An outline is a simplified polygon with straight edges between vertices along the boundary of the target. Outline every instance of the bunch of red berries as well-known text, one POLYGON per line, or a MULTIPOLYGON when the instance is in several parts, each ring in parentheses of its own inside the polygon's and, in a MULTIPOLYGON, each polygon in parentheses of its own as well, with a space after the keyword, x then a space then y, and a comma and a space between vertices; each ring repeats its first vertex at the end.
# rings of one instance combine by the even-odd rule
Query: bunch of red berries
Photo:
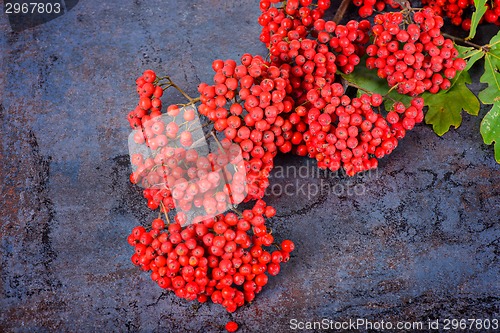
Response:
POLYGON ((161 116, 161 111, 162 103, 160 98, 163 94, 163 88, 155 84, 156 80, 156 73, 151 70, 146 70, 141 77, 136 80, 137 92, 139 96, 139 101, 137 107, 129 113, 128 118, 127 118, 132 128, 141 128, 142 122, 146 122, 152 118, 161 116))
POLYGON ((474 6, 474 0, 422 0, 422 4, 430 8, 438 15, 444 17, 448 17, 453 25, 461 26, 465 30, 470 30, 471 21, 470 17, 471 13, 471 10, 474 6))
MULTIPOLYGON (((433 9, 436 14, 450 19, 452 24, 460 26, 465 30, 470 30, 471 22, 471 15, 474 8, 474 0, 423 0, 421 3, 433 9)), ((481 23, 489 23, 497 25, 500 25, 500 0, 491 0, 486 2, 486 11, 480 22, 481 23)))
POLYGON ((413 22, 406 25, 403 21, 405 17, 399 12, 376 15, 372 31, 375 43, 367 47, 367 53, 369 57, 366 62, 366 66, 371 69, 376 69, 379 77, 387 79, 389 86, 396 86, 399 93, 414 96, 419 95, 426 91, 433 93, 449 89, 451 85, 450 80, 454 78, 457 72, 465 68, 466 63, 462 58, 457 58, 458 52, 454 46, 452 40, 444 38, 440 30, 444 23, 442 18, 429 9, 413 13, 413 22))
POLYGON ((151 230, 147 231, 144 227, 140 226, 134 228, 128 238, 128 243, 135 248, 131 261, 145 271, 151 271, 151 279, 161 287, 172 291, 180 298, 205 302, 210 298, 214 303, 222 304, 228 312, 232 312, 247 302, 251 302, 267 283, 270 276, 276 276, 280 271, 281 263, 288 261, 295 244, 289 240, 283 241, 279 250, 266 250, 275 242, 265 223, 265 218, 274 216, 276 212, 274 208, 265 204, 263 200, 258 200, 252 210, 244 210, 241 217, 232 212, 185 226, 179 220, 166 226, 164 221, 160 219, 153 220, 151 230))
MULTIPOLYGON (((307 36, 310 29, 317 20, 321 19, 324 15, 325 10, 329 9, 331 4, 329 0, 319 0, 315 4, 313 0, 287 0, 282 7, 282 2, 278 0, 260 0, 260 8, 262 13, 258 20, 259 23, 263 28, 260 35, 260 40, 268 47, 272 50, 273 47, 277 47, 278 42, 288 38, 290 40, 298 40, 307 36)), ((283 61, 287 61, 286 57, 283 61)))
MULTIPOLYGON (((466 31, 470 30, 471 24, 471 16, 474 9, 474 0, 422 0, 421 3, 426 8, 430 8, 438 15, 444 18, 449 18, 452 25, 460 26, 466 31)), ((381 12, 388 6, 393 9, 400 8, 405 1, 385 0, 352 0, 353 4, 359 7, 358 13, 362 18, 366 18, 372 16, 374 12, 381 12)), ((497 25, 500 25, 500 0, 490 0, 485 3, 487 8, 483 18, 481 19, 480 23, 489 23, 497 25)), ((409 3, 413 1, 406 1, 409 3)))
POLYGON ((293 100, 288 96, 292 89, 289 80, 289 72, 287 68, 274 66, 265 61, 259 56, 244 54, 239 65, 234 60, 215 60, 212 65, 215 72, 213 85, 203 83, 199 85, 200 101, 199 112, 213 122, 215 131, 222 132, 227 139, 240 146, 247 173, 248 200, 263 198, 265 190, 269 184, 268 177, 273 167, 273 160, 278 151, 285 153, 291 151, 291 143, 285 137, 288 130, 292 125, 280 115, 290 112, 294 106, 293 100))
POLYGON ((495 25, 499 26, 500 24, 500 0, 491 0, 486 3, 487 9, 483 18, 486 22, 495 24, 495 25))
MULTIPOLYGON (((371 25, 366 19, 359 22, 354 20, 349 21, 346 25, 341 25, 331 21, 326 21, 319 19, 314 24, 313 34, 317 36, 318 48, 316 53, 321 53, 327 47, 327 53, 330 59, 332 57, 328 52, 333 54, 335 58, 335 64, 343 73, 348 74, 352 73, 355 67, 360 63, 360 58, 365 54, 365 45, 369 40, 369 33, 371 25)), ((314 60, 318 67, 321 67, 322 59, 316 59, 316 54, 314 54, 314 60)), ((331 71, 335 68, 327 68, 327 72, 333 74, 337 71, 331 71)), ((307 60, 307 54, 304 53, 304 56, 307 60)))
POLYGON ((198 117, 193 107, 179 108, 175 106, 170 106, 165 115, 150 118, 154 111, 141 117, 141 126, 134 131, 131 142, 131 162, 133 169, 130 179, 132 183, 139 184, 145 189, 143 193, 148 202, 148 207, 154 210, 161 206, 165 213, 176 207, 185 213, 194 209, 199 216, 193 217, 200 219, 205 216, 212 217, 225 211, 231 206, 242 202, 247 195, 246 176, 246 168, 239 146, 226 139, 219 143, 218 147, 210 147, 204 142, 198 142, 205 137, 202 129, 197 121, 198 117), (145 121, 146 117, 151 119, 145 121))
POLYGON ((413 129, 414 125, 421 122, 424 116, 423 109, 424 104, 422 98, 415 98, 407 109, 402 103, 395 103, 392 110, 387 113, 386 117, 376 111, 382 105, 383 97, 377 94, 370 95, 364 94, 357 98, 350 99, 347 95, 342 95, 336 98, 334 102, 329 104, 323 113, 309 111, 307 118, 309 122, 309 130, 304 133, 303 137, 308 155, 318 160, 318 167, 335 171, 342 166, 348 176, 377 167, 379 159, 391 153, 398 146, 398 141, 404 137, 407 130, 413 129))
MULTIPOLYGON (((271 58, 274 64, 291 64, 290 80, 293 90, 290 95, 298 106, 290 113, 283 115, 293 126, 290 137, 296 154, 316 158, 319 167, 335 171, 342 167, 349 176, 378 166, 378 159, 390 154, 397 145, 397 140, 403 138, 406 131, 411 129, 423 119, 423 101, 419 99, 416 107, 412 105, 402 109, 398 106, 398 112, 389 110, 388 114, 390 123, 379 113, 373 110, 382 104, 382 97, 376 94, 371 98, 367 95, 354 99, 354 105, 351 105, 351 98, 347 96, 337 73, 338 69, 347 74, 354 71, 365 51, 366 46, 369 42, 369 34, 372 27, 368 21, 350 21, 345 26, 319 18, 311 22, 296 22, 295 26, 286 23, 281 25, 274 24, 283 22, 281 18, 287 10, 288 5, 281 9, 265 7, 261 20, 265 17, 263 33, 267 36, 268 29, 271 33, 268 42, 271 58)), ((289 15, 294 15, 293 10, 289 15)))

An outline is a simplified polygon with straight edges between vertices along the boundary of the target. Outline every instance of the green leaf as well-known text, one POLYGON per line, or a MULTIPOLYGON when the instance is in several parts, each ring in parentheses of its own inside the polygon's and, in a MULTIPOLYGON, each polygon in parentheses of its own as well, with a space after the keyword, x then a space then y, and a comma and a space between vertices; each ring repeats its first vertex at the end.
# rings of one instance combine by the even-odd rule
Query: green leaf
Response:
POLYGON ((486 54, 485 61, 485 70, 484 74, 480 77, 480 82, 488 84, 488 87, 479 93, 479 97, 484 104, 492 104, 500 101, 500 74, 499 72, 500 68, 500 64, 499 59, 492 58, 489 54, 486 54))
POLYGON ((489 49, 485 56, 485 70, 483 74, 480 79, 480 82, 488 84, 487 88, 480 92, 479 95, 480 100, 485 104, 500 103, 500 32, 490 40, 489 49))
POLYGON ((500 30, 490 41, 486 49, 487 51, 485 55, 485 70, 479 81, 488 85, 483 91, 481 91, 478 96, 483 104, 493 104, 492 108, 486 115, 481 122, 480 131, 484 142, 489 145, 494 143, 495 159, 500 164, 500 30))
POLYGON ((464 70, 465 71, 469 71, 470 68, 479 60, 485 55, 483 51, 475 48, 473 47, 466 47, 455 44, 455 48, 459 51, 459 57, 464 59, 468 62, 464 70))
POLYGON ((461 113, 462 109, 472 115, 477 115, 480 108, 480 104, 477 98, 465 84, 472 82, 468 72, 462 71, 452 87, 446 91, 442 91, 436 94, 424 93, 423 97, 426 105, 428 105, 428 110, 425 116, 425 120, 427 124, 431 124, 435 133, 441 136, 447 132, 452 125, 456 128, 460 126, 462 119, 461 113))
POLYGON ((485 143, 491 145, 494 141, 495 160, 500 164, 500 103, 496 103, 490 111, 486 115, 483 119, 480 126, 480 132, 482 136, 485 143))
POLYGON ((379 94, 383 96, 387 95, 388 98, 385 99, 384 106, 388 111, 392 106, 395 101, 402 101, 407 107, 411 102, 412 97, 398 93, 394 88, 392 91, 388 85, 387 80, 379 78, 376 73, 376 71, 367 69, 365 66, 358 66, 354 72, 348 75, 342 74, 343 78, 347 81, 353 83, 362 88, 368 91, 379 94))
POLYGON ((470 30, 469 35, 466 39, 473 39, 475 36, 477 27, 481 19, 485 13, 487 9, 486 4, 487 0, 474 0, 475 11, 473 13, 471 19, 471 26, 470 30))

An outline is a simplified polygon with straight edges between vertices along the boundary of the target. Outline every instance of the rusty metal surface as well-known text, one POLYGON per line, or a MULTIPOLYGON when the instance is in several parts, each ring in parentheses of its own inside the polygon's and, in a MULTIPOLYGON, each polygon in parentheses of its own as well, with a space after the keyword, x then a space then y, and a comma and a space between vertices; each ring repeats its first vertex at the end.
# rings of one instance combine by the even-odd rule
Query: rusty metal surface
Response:
POLYGON ((359 318, 390 321, 456 318, 491 318, 499 316, 500 166, 493 161, 492 148, 484 145, 478 132, 480 119, 465 115, 462 126, 439 139, 428 126, 419 126, 402 141, 397 151, 381 162, 378 172, 352 179, 315 173, 314 162, 288 155, 277 159, 277 166, 293 166, 304 173, 295 175, 288 169, 276 169, 271 183, 289 186, 298 195, 268 195, 269 202, 278 208, 278 216, 271 221, 276 237, 296 240, 297 248, 291 259, 252 304, 230 315, 218 305, 189 303, 163 291, 129 262, 132 251, 125 240, 132 227, 155 216, 146 207, 137 189, 128 184, 127 125, 124 116, 136 102, 134 78, 147 67, 170 75, 193 95, 199 82, 210 80, 212 59, 237 58, 246 52, 264 54, 266 49, 258 43, 258 7, 253 1, 136 1, 132 2, 80 1, 67 13, 46 23, 14 33, 5 15, 0 16, 1 73, 0 78, 1 159, 0 296, 0 332, 126 332, 218 332, 229 318, 240 323, 242 332, 290 332, 289 320, 346 320, 359 318), (301 194, 307 185, 309 198, 301 194))

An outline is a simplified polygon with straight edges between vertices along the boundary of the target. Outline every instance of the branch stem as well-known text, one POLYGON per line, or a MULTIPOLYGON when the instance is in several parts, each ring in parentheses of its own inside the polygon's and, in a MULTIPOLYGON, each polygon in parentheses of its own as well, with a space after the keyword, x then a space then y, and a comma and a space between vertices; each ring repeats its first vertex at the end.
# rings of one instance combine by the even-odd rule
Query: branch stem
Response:
POLYGON ((169 76, 164 76, 166 77, 157 78, 156 83, 160 86, 165 90, 171 87, 173 87, 189 101, 189 103, 179 105, 184 106, 192 105, 200 101, 200 97, 194 98, 190 96, 182 89, 176 84, 175 84, 169 76), (167 80, 167 82, 166 83, 160 82, 163 80, 167 80))
MULTIPOLYGON (((180 93, 191 103, 196 99, 191 97, 187 94, 187 93, 183 91, 180 87, 171 81, 171 86, 172 86, 180 93)), ((199 101, 199 98, 198 99, 199 101)))
POLYGON ((243 214, 239 211, 233 207, 231 207, 231 210, 235 213, 241 218, 243 217, 243 214))
POLYGON ((211 134, 215 140, 217 144, 222 151, 224 151, 224 149, 222 145, 216 135, 214 130, 213 130, 210 132, 211 134))
POLYGON ((443 37, 451 39, 455 42, 460 42, 460 43, 468 45, 480 50, 483 50, 485 47, 469 41, 462 38, 451 35, 446 33, 442 33, 443 37))
POLYGON ((170 220, 168 215, 167 210, 165 206, 161 200, 160 203, 160 211, 163 212, 164 215, 168 225, 170 224, 170 220))
POLYGON ((340 23, 340 22, 343 18, 348 8, 352 1, 353 0, 342 0, 342 1, 333 19, 334 22, 338 24, 340 23))

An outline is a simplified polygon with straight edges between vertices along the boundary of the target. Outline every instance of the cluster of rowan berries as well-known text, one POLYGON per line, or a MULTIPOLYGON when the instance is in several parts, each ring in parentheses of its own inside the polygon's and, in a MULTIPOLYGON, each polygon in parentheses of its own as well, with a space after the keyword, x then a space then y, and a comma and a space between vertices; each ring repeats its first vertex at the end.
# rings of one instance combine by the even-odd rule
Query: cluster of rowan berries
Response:
MULTIPOLYGON (((436 93, 440 90, 449 88, 451 79, 465 66, 465 62, 457 57, 458 53, 452 42, 441 35, 442 19, 429 10, 411 12, 404 17, 402 13, 392 13, 377 16, 373 27, 367 20, 351 21, 344 25, 323 19, 325 10, 329 8, 330 3, 326 1, 316 4, 309 1, 289 1, 282 7, 278 1, 261 1, 261 15, 258 22, 262 25, 261 39, 269 49, 271 66, 290 67, 289 80, 293 90, 289 93, 293 107, 291 112, 281 115, 293 125, 290 137, 294 153, 318 159, 318 167, 335 171, 341 168, 349 175, 375 168, 378 164, 378 159, 391 153, 405 133, 423 120, 423 101, 420 97, 407 106, 397 102, 390 111, 381 112, 382 96, 376 94, 372 96, 366 95, 354 99, 346 93, 344 82, 339 74, 351 74, 359 64, 363 56, 368 52, 367 68, 377 69, 377 74, 388 81, 389 86, 396 86, 398 92, 416 97, 426 91, 436 93)), ((388 4, 395 8, 400 5, 395 2, 384 2, 382 7, 388 4)), ((374 1, 366 4, 375 5, 374 1)))
MULTIPOLYGON (((422 0, 422 4, 433 9, 436 14, 450 19, 451 23, 457 26, 461 26, 465 30, 470 30, 471 24, 471 16, 474 9, 474 0, 422 0)), ((485 6, 487 7, 486 11, 479 23, 489 23, 497 25, 500 25, 500 0, 492 0, 486 2, 485 6)))
POLYGON ((463 70, 466 64, 465 60, 457 58, 458 52, 452 40, 444 38, 440 30, 444 23, 443 19, 430 9, 425 9, 414 13, 413 22, 406 25, 406 29, 401 28, 405 17, 401 12, 380 14, 375 16, 375 25, 371 28, 375 38, 373 44, 369 45, 366 50, 368 57, 366 61, 366 66, 371 69, 376 69, 379 77, 387 79, 388 84, 392 87, 397 85, 397 92, 414 96, 420 95, 426 91, 433 93, 449 89, 451 85, 451 81, 455 76, 457 72, 463 70))
POLYGON ((294 247, 294 242, 285 239, 280 246, 276 245, 279 249, 271 250, 270 246, 274 244, 274 238, 266 226, 265 219, 274 216, 276 212, 274 208, 266 205, 263 200, 258 200, 252 209, 245 210, 240 217, 232 212, 221 214, 198 223, 186 225, 176 216, 175 222, 166 225, 163 219, 153 219, 151 228, 148 232, 144 227, 140 226, 134 228, 128 238, 128 243, 135 248, 131 261, 145 271, 151 271, 151 279, 161 287, 172 291, 179 297, 188 300, 197 300, 203 304, 210 298, 215 304, 222 304, 228 312, 232 312, 247 302, 251 302, 268 282, 268 276, 276 276, 280 271, 281 263, 287 262, 294 247))
POLYGON ((137 92, 139 96, 139 102, 135 109, 130 112, 129 113, 127 118, 131 127, 135 129, 141 128, 143 122, 146 122, 152 118, 161 116, 161 109, 162 105, 161 98, 164 92, 162 88, 156 84, 156 73, 151 70, 146 70, 136 81, 137 92))
POLYGON ((239 65, 233 60, 215 60, 212 65, 214 72, 214 84, 203 83, 199 85, 200 98, 199 113, 212 121, 217 132, 222 132, 227 140, 239 145, 247 174, 248 200, 263 198, 265 189, 269 186, 269 174, 274 165, 273 160, 278 151, 285 153, 289 152, 292 147, 288 137, 291 130, 291 124, 283 118, 280 114, 290 112, 293 106, 291 98, 287 96, 292 88, 289 81, 289 71, 285 68, 272 66, 261 57, 244 54, 239 65))
POLYGON ((371 95, 363 94, 358 98, 351 99, 345 95, 339 97, 339 106, 330 108, 324 113, 309 111, 307 117, 310 122, 309 129, 303 136, 309 156, 313 156, 317 159, 319 168, 327 168, 333 171, 338 170, 342 164, 347 175, 351 175, 378 167, 378 159, 390 154, 398 145, 398 141, 404 137, 407 130, 413 129, 414 125, 422 121, 424 116, 423 111, 423 98, 415 98, 407 109, 403 103, 395 103, 392 109, 385 118, 374 110, 380 106, 383 100, 381 95, 375 94, 371 95))

